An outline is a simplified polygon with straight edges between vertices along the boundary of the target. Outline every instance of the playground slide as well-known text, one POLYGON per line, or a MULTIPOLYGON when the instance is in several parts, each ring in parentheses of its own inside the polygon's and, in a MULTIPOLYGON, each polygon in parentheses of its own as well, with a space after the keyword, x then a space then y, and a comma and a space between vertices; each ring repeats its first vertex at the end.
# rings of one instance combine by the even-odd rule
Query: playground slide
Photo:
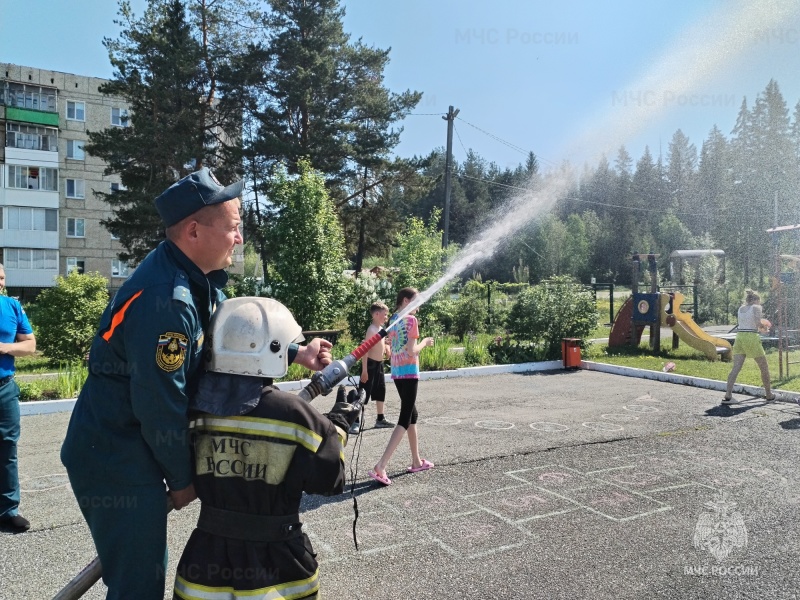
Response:
POLYGON ((697 325, 689 314, 680 311, 680 306, 684 299, 683 293, 675 292, 673 311, 671 315, 667 314, 664 310, 669 300, 669 294, 661 294, 662 318, 662 324, 670 326, 679 339, 688 345, 704 353, 706 357, 713 361, 717 360, 721 354, 723 360, 729 360, 731 355, 731 344, 726 340, 709 335, 697 325), (674 324, 670 323, 670 315, 675 318, 674 324))

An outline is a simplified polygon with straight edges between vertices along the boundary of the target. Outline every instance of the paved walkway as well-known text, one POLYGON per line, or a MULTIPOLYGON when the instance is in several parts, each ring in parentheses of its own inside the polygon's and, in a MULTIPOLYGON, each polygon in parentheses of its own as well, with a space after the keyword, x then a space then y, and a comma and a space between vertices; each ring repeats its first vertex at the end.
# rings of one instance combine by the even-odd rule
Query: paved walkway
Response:
MULTIPOLYGON (((384 489, 364 476, 382 452, 392 430, 367 429, 359 442, 346 448, 349 463, 359 447, 355 486, 360 514, 357 527, 359 550, 354 549, 352 535, 353 501, 349 494, 328 498, 308 497, 303 505, 305 526, 319 554, 325 598, 390 599, 406 598, 663 599, 734 598, 796 599, 800 585, 797 510, 800 505, 800 468, 796 457, 800 432, 800 406, 751 400, 734 407, 720 407, 721 392, 581 370, 421 382, 419 397, 421 451, 437 465, 431 471, 407 475, 408 447, 402 444, 388 468, 395 484, 384 489)), ((49 599, 95 555, 57 455, 69 414, 24 417, 20 451, 24 513, 34 524, 31 532, 20 535, 0 534, 0 599, 49 599)), ((199 511, 196 504, 170 517, 170 576, 199 511)), ((386 408, 390 417, 397 416, 398 399, 390 385, 386 408)), ((100 583, 84 597, 96 599, 105 597, 100 583)), ((315 400, 314 405, 326 411, 332 398, 315 400)), ((375 408, 370 404, 366 421, 371 423, 375 408)))

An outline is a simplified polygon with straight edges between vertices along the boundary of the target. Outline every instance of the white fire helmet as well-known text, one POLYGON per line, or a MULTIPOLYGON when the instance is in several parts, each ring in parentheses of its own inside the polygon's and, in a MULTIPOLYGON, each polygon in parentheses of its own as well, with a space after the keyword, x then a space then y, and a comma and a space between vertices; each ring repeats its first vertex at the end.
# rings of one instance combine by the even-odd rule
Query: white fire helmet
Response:
POLYGON ((302 331, 289 310, 277 300, 260 297, 238 297, 221 302, 212 316, 209 328, 208 353, 206 357, 206 367, 208 371, 259 377, 283 377, 288 371, 288 351, 290 343, 303 340, 302 331))

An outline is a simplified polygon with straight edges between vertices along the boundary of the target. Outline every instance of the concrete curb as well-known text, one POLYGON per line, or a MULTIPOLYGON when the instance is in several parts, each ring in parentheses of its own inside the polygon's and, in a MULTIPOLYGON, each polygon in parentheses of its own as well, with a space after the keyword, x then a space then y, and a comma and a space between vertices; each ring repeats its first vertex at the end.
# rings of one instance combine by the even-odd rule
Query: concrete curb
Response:
MULTIPOLYGON (((726 387, 726 382, 677 374, 646 370, 589 361, 581 361, 581 368, 588 370, 630 377, 634 377, 719 391, 724 394, 726 387)), ((736 383, 733 388, 733 393, 744 394, 759 398, 764 398, 764 392, 762 387, 740 384, 736 383)), ((773 392, 780 401, 786 401, 794 403, 800 403, 800 393, 785 391, 773 388, 773 392)))
POLYGON ((68 412, 72 410, 77 400, 78 399, 63 399, 59 400, 26 401, 20 403, 20 416, 40 415, 61 412, 68 412))

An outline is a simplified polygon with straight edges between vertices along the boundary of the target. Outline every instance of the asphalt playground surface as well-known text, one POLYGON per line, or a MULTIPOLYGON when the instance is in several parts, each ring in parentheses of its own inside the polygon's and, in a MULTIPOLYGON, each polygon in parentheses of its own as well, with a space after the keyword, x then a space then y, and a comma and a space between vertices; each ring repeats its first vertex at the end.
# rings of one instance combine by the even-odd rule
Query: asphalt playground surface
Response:
MULTIPOLYGON (((360 515, 357 524, 358 551, 353 545, 353 500, 349 492, 335 497, 306 497, 302 517, 320 560, 323 598, 390 599, 412 598, 639 599, 797 599, 800 580, 800 512, 800 406, 787 402, 770 403, 740 395, 741 405, 719 406, 723 392, 583 370, 509 374, 421 382, 418 397, 420 450, 436 467, 418 474, 405 473, 411 457, 404 441, 389 464, 393 485, 384 488, 366 477, 387 443, 391 429, 374 429, 374 404, 367 405, 366 431, 345 449, 349 463, 358 461, 354 491, 360 515)), ((0 599, 50 599, 94 557, 94 549, 58 456, 69 413, 23 417, 20 456, 23 513, 32 523, 31 532, 15 535, 0 531, 0 599)), ((170 570, 168 582, 200 509, 196 503, 169 518, 170 570)), ((393 385, 387 385, 387 416, 396 419, 399 403, 393 385)), ((99 582, 83 598, 105 598, 105 587, 99 582)), ((327 411, 331 397, 315 399, 314 406, 327 411)))

